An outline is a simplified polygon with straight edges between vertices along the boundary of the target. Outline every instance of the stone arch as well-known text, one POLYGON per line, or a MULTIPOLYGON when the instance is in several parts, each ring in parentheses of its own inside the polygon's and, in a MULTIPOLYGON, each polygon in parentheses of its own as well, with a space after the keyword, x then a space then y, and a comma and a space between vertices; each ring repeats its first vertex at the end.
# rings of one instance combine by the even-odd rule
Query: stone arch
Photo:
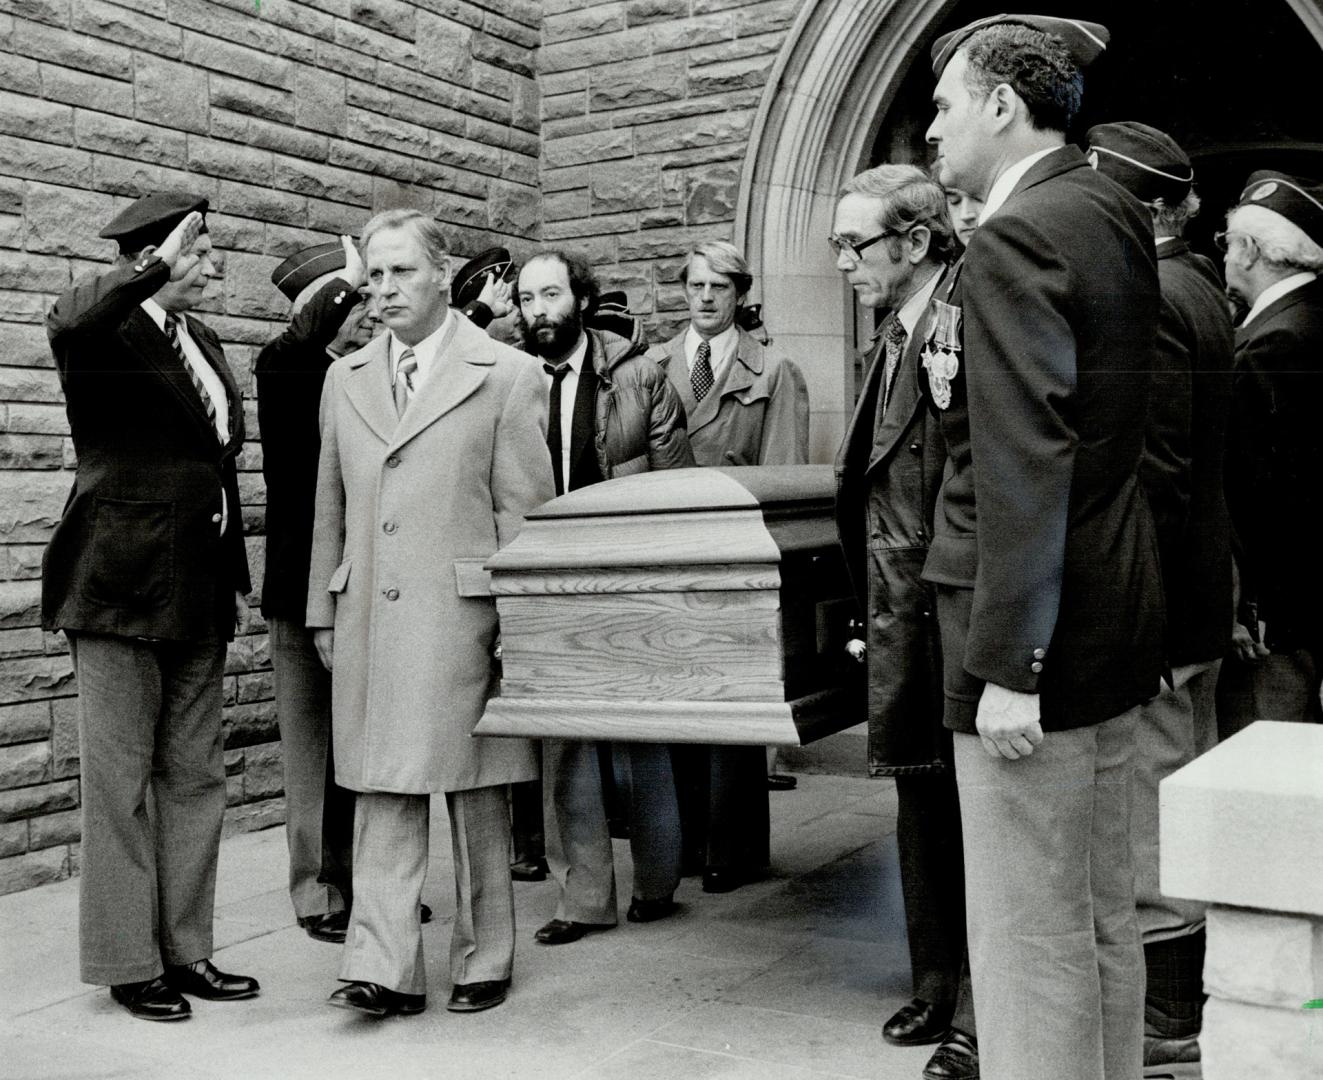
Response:
MULTIPOLYGON (((829 461, 838 445, 854 399, 853 355, 861 343, 852 297, 844 291, 826 243, 836 193, 845 181, 866 164, 884 117, 905 73, 959 0, 805 0, 772 71, 755 120, 744 165, 735 225, 735 242, 743 247, 760 284, 765 314, 779 350, 794 359, 805 372, 813 405, 812 460, 829 461)), ((1323 48, 1323 1, 1284 0, 1318 44, 1323 48)))

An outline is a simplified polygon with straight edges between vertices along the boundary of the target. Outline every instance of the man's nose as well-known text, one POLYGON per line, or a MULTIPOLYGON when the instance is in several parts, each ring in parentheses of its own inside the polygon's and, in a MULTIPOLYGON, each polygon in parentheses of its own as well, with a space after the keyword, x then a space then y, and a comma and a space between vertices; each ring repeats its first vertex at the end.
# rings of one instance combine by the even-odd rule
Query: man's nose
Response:
POLYGON ((710 302, 713 296, 712 287, 708 284, 706 284, 702 287, 701 298, 704 302, 710 302))
POLYGON ((842 249, 837 252, 836 263, 836 268, 843 273, 854 269, 855 264, 849 255, 846 250, 842 249))
POLYGON ((938 117, 934 119, 925 133, 925 140, 930 144, 936 144, 940 142, 940 136, 935 133, 938 126, 938 117))

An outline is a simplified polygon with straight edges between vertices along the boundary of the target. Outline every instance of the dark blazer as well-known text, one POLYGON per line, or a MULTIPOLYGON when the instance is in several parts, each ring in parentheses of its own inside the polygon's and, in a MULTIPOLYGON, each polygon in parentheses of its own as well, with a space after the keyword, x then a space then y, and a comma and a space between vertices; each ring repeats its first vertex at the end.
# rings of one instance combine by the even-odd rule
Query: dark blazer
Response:
POLYGON ((48 628, 172 640, 193 640, 234 634, 234 592, 250 590, 235 460, 244 438, 241 397, 215 334, 193 316, 186 316, 189 333, 224 383, 230 406, 231 436, 222 447, 188 374, 168 340, 139 305, 167 283, 170 269, 161 259, 149 258, 82 279, 59 298, 47 316, 47 328, 64 394, 78 465, 68 503, 49 543, 43 561, 43 625, 48 628), (228 524, 221 536, 222 489, 228 504, 228 524))
POLYGON ((1144 455, 1140 473, 1152 509, 1157 531, 1167 609, 1168 657, 1173 666, 1208 661, 1222 657, 1229 646, 1233 607, 1231 552, 1223 468, 1231 397, 1232 331, 1220 277, 1210 260, 1191 252, 1183 240, 1172 239, 1157 246, 1161 299, 1144 455))
POLYGON ((292 319, 286 331, 261 349, 254 366, 266 493, 266 557, 261 606, 263 616, 291 619, 302 625, 305 615, 317 472, 320 448, 319 409, 326 370, 334 359, 326 350, 359 300, 348 282, 336 277, 319 290, 292 319))
POLYGON ((1323 507, 1320 470, 1323 462, 1323 281, 1318 279, 1275 300, 1248 326, 1236 330, 1232 431, 1228 456, 1228 495, 1233 521, 1242 551, 1241 566, 1242 597, 1257 606, 1257 616, 1267 624, 1267 644, 1278 651, 1323 646, 1323 562, 1318 555, 1317 523, 1323 507))
POLYGON ((1058 149, 1032 165, 1003 206, 973 234, 953 300, 963 308, 961 367, 942 421, 952 462, 925 571, 928 580, 972 590, 969 624, 955 629, 964 656, 947 656, 948 726, 971 733, 983 681, 1038 695, 1045 731, 1100 723, 1155 695, 1165 663, 1162 590, 1153 522, 1139 479, 1158 305, 1156 258, 1149 215, 1138 201, 1091 168, 1074 146, 1058 149))
POLYGON ((866 615, 870 775, 914 775, 938 770, 950 763, 950 734, 943 727, 941 651, 932 585, 921 578, 946 458, 939 420, 924 404, 918 379, 925 320, 920 320, 902 355, 882 425, 875 424, 884 360, 884 335, 896 316, 894 312, 880 326, 861 393, 835 462, 837 529, 856 594, 866 615))

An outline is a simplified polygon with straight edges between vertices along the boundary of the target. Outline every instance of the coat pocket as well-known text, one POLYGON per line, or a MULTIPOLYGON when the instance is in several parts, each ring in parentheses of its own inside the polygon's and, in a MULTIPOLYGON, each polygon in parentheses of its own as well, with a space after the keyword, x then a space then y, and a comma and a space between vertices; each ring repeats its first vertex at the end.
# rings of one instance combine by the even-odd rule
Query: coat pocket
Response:
POLYGON ((94 503, 94 519, 88 558, 88 572, 85 589, 90 600, 109 606, 148 609, 161 607, 169 601, 174 591, 175 506, 173 502, 125 500, 97 497, 94 503))
POLYGON ((352 564, 351 560, 346 559, 337 567, 327 585, 327 592, 336 595, 344 593, 348 583, 352 564))

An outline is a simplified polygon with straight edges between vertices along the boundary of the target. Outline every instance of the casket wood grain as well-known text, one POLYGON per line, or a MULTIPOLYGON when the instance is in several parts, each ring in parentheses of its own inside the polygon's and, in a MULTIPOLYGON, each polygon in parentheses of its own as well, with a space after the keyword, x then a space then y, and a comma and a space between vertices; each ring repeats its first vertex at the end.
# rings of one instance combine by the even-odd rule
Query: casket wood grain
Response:
POLYGON ((863 720, 864 673, 843 651, 852 602, 832 518, 833 475, 829 465, 670 470, 613 480, 569 493, 532 513, 516 540, 481 566, 466 559, 454 569, 462 595, 494 594, 501 622, 503 675, 499 697, 492 698, 474 734, 647 741, 798 745, 863 720))

